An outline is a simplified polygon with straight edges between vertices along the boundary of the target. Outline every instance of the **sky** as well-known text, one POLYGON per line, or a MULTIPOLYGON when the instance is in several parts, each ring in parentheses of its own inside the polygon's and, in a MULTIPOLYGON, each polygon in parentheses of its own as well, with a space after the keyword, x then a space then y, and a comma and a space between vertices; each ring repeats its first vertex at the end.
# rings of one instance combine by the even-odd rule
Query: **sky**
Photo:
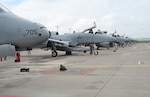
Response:
POLYGON ((95 24, 92 23, 95 22, 97 27, 93 30, 95 31, 99 30, 106 31, 110 34, 115 32, 115 29, 119 35, 125 35, 132 38, 150 38, 150 11, 149 13, 150 5, 150 0, 0 0, 0 3, 10 10, 12 12, 17 15, 32 21, 35 22, 40 23, 47 27, 48 30, 53 31, 57 31, 57 29, 60 34, 67 33, 71 33, 74 31, 79 32, 77 31, 82 31, 87 28, 91 27, 95 24))

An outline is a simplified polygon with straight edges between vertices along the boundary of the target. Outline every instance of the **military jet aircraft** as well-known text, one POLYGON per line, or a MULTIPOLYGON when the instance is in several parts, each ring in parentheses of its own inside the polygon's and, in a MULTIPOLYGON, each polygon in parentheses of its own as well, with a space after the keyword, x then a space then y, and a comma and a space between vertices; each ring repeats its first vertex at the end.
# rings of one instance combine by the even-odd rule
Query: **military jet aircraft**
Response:
MULTIPOLYGON (((101 35, 102 34, 97 34, 93 33, 93 30, 92 29, 96 28, 96 24, 94 22, 94 26, 84 30, 84 31, 81 32, 69 33, 61 35, 58 35, 58 32, 56 32, 55 36, 54 33, 50 32, 52 33, 50 34, 52 39, 58 40, 61 41, 68 42, 69 46, 62 46, 58 45, 55 43, 53 43, 57 46, 56 47, 55 49, 57 50, 66 51, 66 54, 69 55, 70 55, 72 51, 86 51, 90 49, 84 48, 79 47, 80 44, 87 44, 100 43, 110 41, 112 41, 113 38, 111 38, 108 36, 103 34, 101 35), (84 33, 88 31, 89 31, 88 33, 84 33)), ((56 57, 57 56, 57 52, 54 52, 56 53, 51 55, 54 57, 56 57)))
POLYGON ((15 51, 25 50, 29 50, 33 47, 44 42, 45 41, 47 41, 49 36, 49 32, 46 28, 46 27, 40 24, 33 22, 29 21, 18 16, 9 11, 9 10, 2 5, 0 3, 0 57, 4 57, 8 56, 13 55, 17 52, 15 51))
POLYGON ((103 31, 99 30, 95 32, 95 34, 99 34, 104 37, 105 36, 109 37, 108 38, 108 41, 104 42, 96 43, 97 49, 99 49, 101 47, 109 49, 110 47, 114 47, 114 51, 113 49, 114 53, 117 49, 117 46, 115 45, 116 41, 117 40, 113 37, 109 35, 107 35, 107 31, 103 31))
POLYGON ((116 40, 117 45, 124 48, 126 46, 130 44, 135 40, 128 37, 125 37, 125 35, 122 36, 118 34, 116 34, 116 29, 115 32, 111 34, 116 40))
POLYGON ((124 37, 119 35, 112 34, 112 35, 116 40, 117 45, 121 47, 125 47, 126 44, 128 40, 124 37))

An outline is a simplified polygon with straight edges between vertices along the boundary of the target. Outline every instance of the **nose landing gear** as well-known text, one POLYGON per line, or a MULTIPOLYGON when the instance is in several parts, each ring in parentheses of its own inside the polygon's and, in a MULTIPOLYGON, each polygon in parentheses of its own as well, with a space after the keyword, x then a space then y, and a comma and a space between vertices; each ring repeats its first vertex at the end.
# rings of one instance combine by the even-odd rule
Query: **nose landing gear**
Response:
POLYGON ((58 54, 56 50, 52 51, 52 57, 56 57, 58 54))

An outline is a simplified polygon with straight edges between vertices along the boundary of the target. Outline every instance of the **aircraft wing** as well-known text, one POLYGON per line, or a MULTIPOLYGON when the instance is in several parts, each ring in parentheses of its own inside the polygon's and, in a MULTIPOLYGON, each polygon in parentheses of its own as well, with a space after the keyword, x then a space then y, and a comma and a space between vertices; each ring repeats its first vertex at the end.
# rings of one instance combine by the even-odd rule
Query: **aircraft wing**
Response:
POLYGON ((78 46, 72 47, 68 47, 56 46, 57 50, 64 51, 76 51, 80 52, 85 51, 90 51, 90 48, 78 46))
POLYGON ((69 42, 65 41, 62 41, 54 39, 49 38, 49 41, 54 42, 56 46, 58 46, 69 47, 69 42))
POLYGON ((77 47, 70 47, 71 51, 90 51, 90 50, 89 46, 88 48, 86 47, 75 46, 77 47))
POLYGON ((15 51, 15 46, 14 46, 10 44, 4 44, 0 45, 0 57, 12 56, 15 55, 16 49, 15 51))

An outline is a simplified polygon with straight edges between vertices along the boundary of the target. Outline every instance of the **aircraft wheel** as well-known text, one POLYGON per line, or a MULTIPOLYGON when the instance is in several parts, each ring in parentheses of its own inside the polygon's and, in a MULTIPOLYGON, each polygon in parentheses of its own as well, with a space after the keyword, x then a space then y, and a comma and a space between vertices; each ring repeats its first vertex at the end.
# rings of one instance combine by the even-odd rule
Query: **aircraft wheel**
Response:
POLYGON ((52 53, 52 57, 56 57, 58 53, 56 52, 58 51, 53 51, 52 53))
POLYGON ((66 51, 66 55, 71 55, 73 53, 70 51, 66 51))
POLYGON ((88 51, 83 51, 83 53, 86 53, 88 51))
POLYGON ((98 51, 94 51, 94 54, 97 55, 98 55, 98 51))

